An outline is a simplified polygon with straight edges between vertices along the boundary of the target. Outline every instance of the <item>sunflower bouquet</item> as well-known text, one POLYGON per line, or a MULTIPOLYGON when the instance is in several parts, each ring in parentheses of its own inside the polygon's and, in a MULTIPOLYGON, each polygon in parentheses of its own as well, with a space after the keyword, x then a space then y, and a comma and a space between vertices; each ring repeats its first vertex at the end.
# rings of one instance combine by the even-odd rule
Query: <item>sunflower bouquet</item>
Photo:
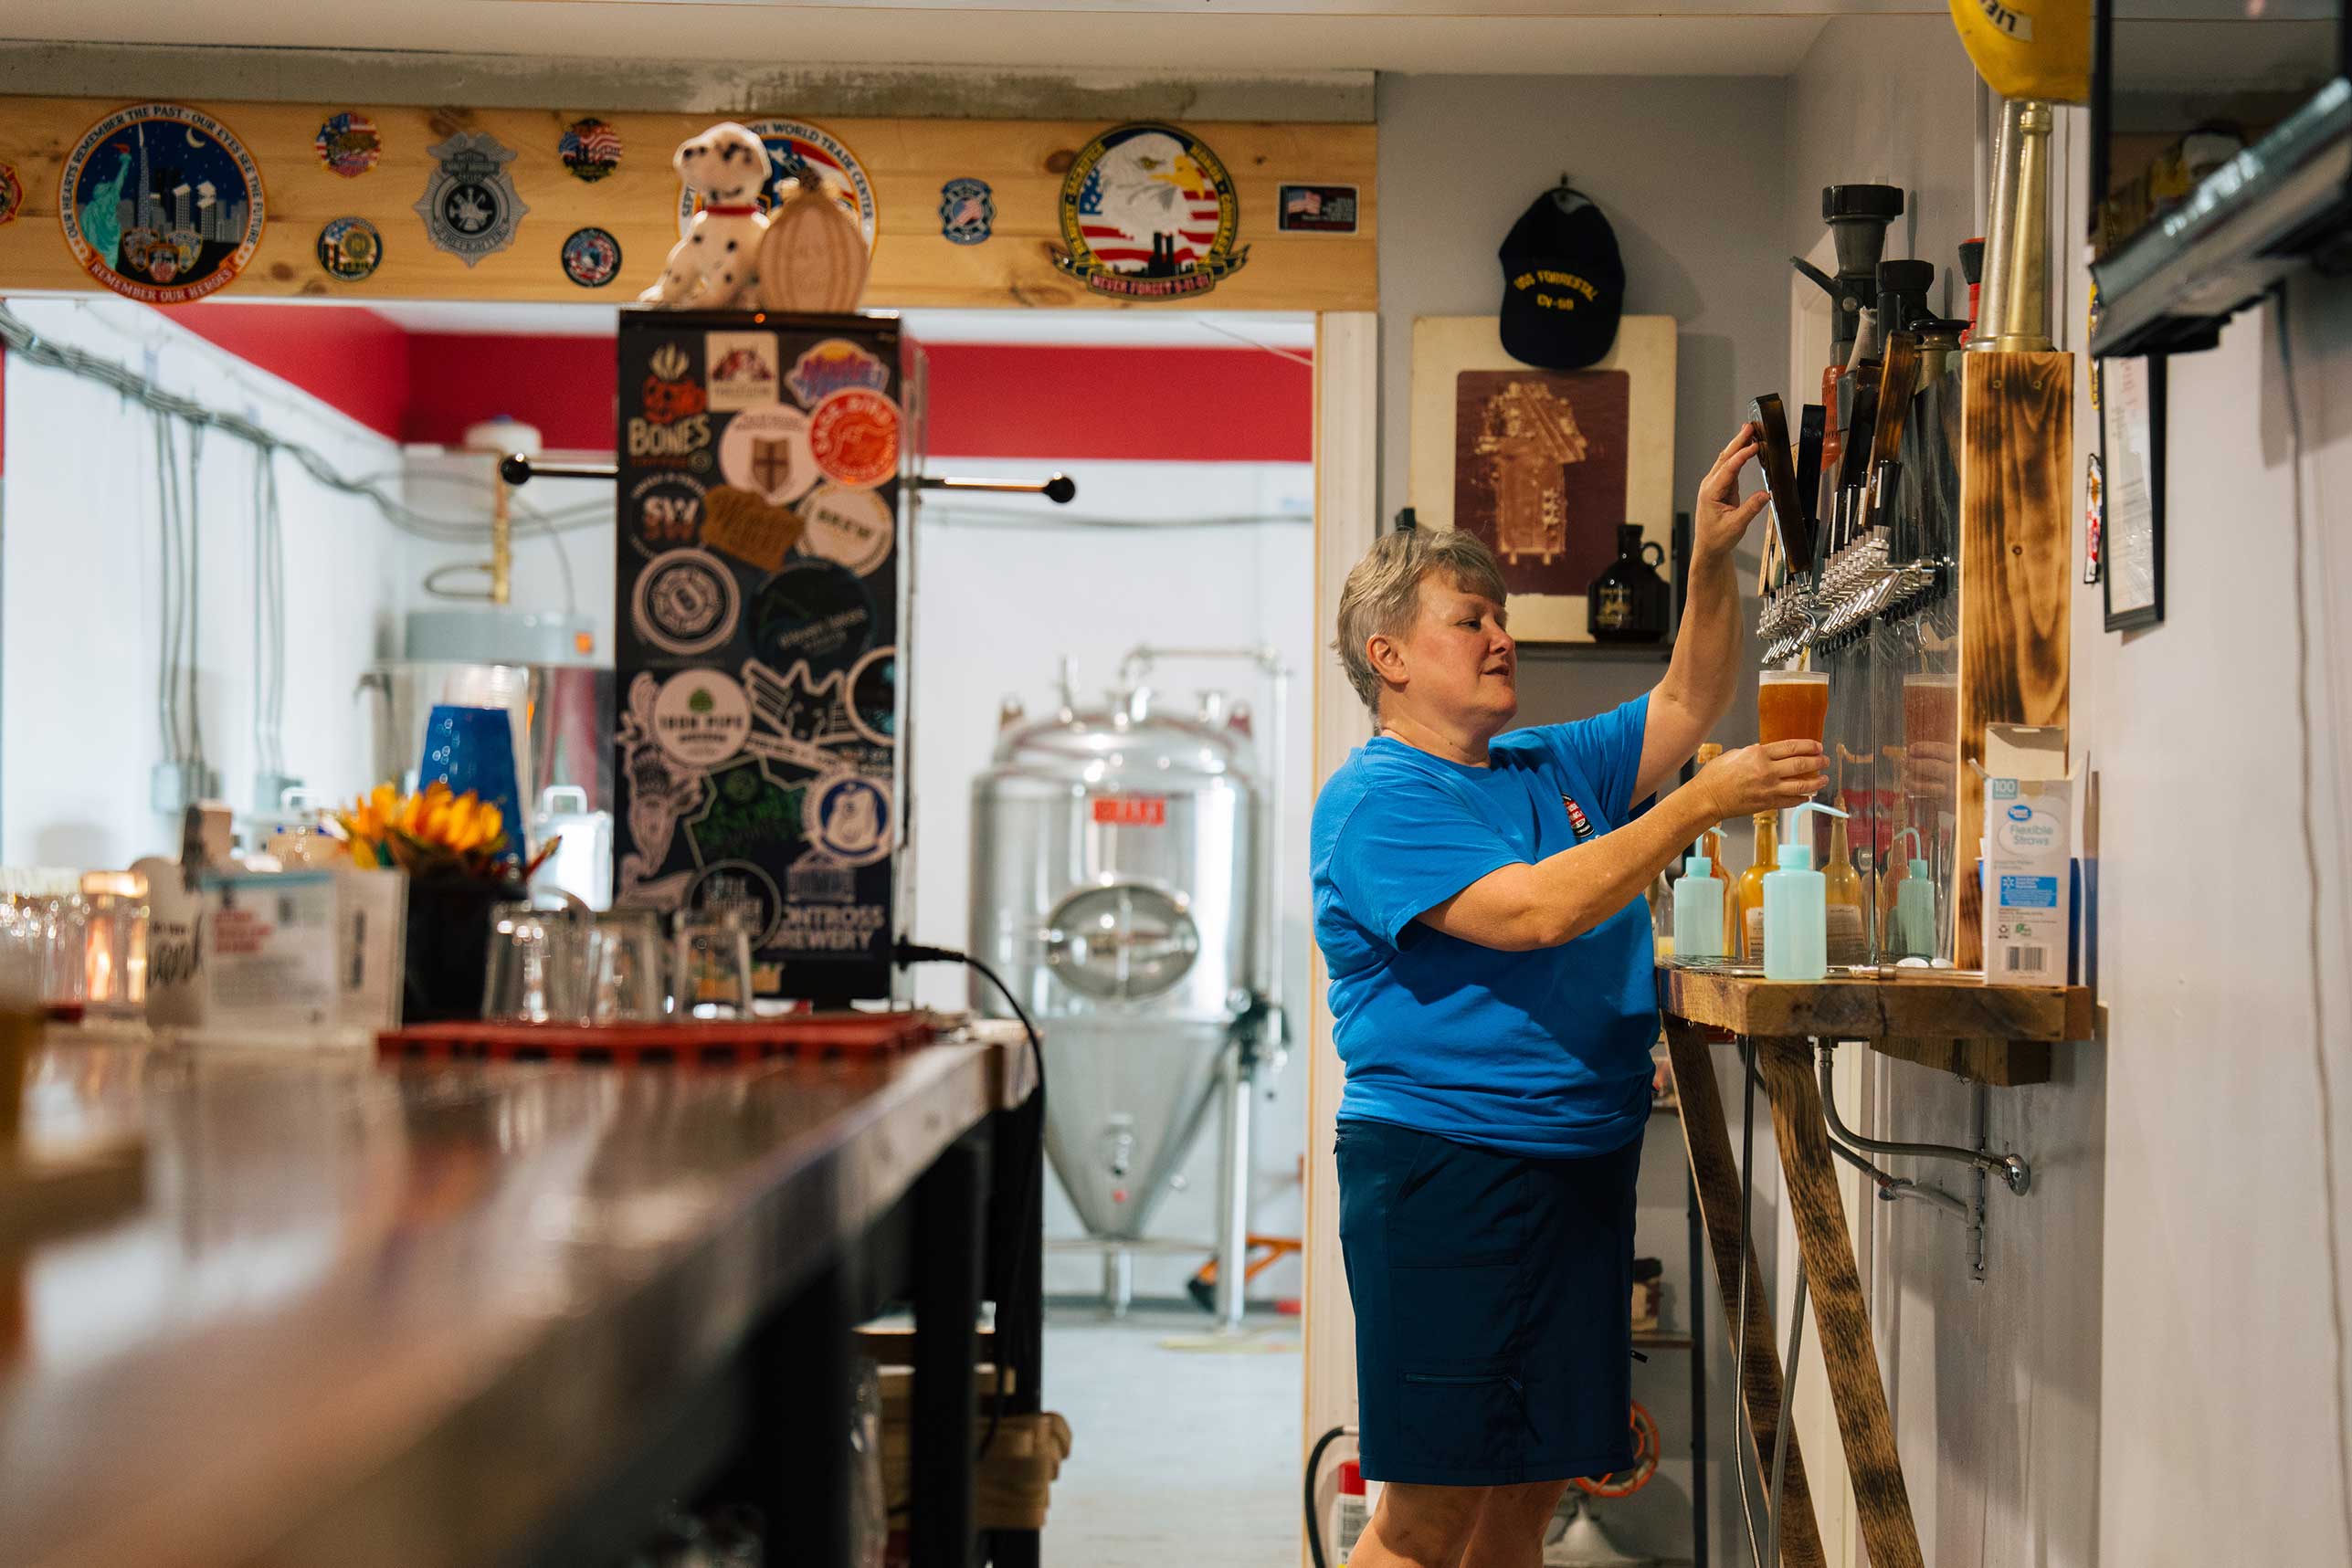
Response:
MULTIPOLYGON (((356 864, 364 868, 397 868, 419 878, 455 873, 483 881, 506 881, 514 878, 514 865, 501 810, 470 792, 455 795, 446 783, 438 782, 402 796, 387 783, 334 816, 356 864)), ((520 872, 526 881, 557 846, 552 837, 520 872)))

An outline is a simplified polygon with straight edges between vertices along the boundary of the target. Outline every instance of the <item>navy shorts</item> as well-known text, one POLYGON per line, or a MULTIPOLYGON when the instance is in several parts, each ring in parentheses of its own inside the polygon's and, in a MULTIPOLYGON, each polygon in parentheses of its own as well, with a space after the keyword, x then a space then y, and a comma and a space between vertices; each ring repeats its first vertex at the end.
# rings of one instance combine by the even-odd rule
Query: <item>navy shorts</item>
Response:
POLYGON ((1630 1432, 1630 1284, 1640 1133, 1618 1152, 1577 1159, 1537 1160, 1462 1143, 1392 1124, 1352 1120, 1340 1125, 1337 1145, 1341 1239, 1355 1317, 1361 1462, 1365 1477, 1385 1482, 1485 1487, 1596 1476, 1630 1466, 1635 1457, 1630 1432))

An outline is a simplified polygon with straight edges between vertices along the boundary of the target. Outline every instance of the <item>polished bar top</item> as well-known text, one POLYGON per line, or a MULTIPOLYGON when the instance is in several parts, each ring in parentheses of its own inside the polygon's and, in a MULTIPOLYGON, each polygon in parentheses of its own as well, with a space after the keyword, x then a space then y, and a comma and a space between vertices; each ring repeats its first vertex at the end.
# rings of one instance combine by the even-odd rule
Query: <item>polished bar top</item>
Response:
POLYGON ((1668 1014, 1699 1024, 1753 1037, 1816 1037, 1873 1041, 1907 1038, 1991 1039, 2038 1042, 2083 1041, 2093 1037, 2092 1000, 2086 987, 2022 987, 1988 985, 1978 975, 1935 970, 1898 971, 1893 977, 1840 976, 1816 982, 1774 982, 1754 974, 1661 964, 1657 972, 1661 1007, 1668 1014))
POLYGON ((371 1055, 68 1044, 54 1042, 35 1056, 25 1115, 30 1147, 137 1130, 149 1143, 145 1202, 121 1219, 0 1259, 0 1563, 117 1568, 231 1563, 430 1565, 499 1561, 628 1448, 739 1343, 760 1310, 809 1277, 843 1237, 872 1222, 960 1135, 1028 1090, 1027 1058, 1002 1041, 944 1043, 881 1061, 780 1062, 746 1069, 622 1069, 516 1064, 380 1068, 371 1055))

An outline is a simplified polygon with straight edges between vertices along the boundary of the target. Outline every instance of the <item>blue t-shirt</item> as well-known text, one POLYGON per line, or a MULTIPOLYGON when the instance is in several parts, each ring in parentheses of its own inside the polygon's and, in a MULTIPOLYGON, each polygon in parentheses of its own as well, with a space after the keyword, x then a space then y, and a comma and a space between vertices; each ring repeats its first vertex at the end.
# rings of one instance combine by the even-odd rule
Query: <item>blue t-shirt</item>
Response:
POLYGON ((1646 695, 1587 721, 1509 731, 1492 742, 1486 768, 1451 763, 1384 735, 1354 751, 1315 802, 1310 854, 1316 933, 1329 973, 1336 1045, 1347 1074, 1339 1119, 1385 1121, 1535 1158, 1566 1158, 1609 1152, 1633 1139, 1650 1111, 1651 1052, 1658 1036, 1652 932, 1640 899, 1562 946, 1515 952, 1485 948, 1419 923, 1415 918, 1501 867, 1538 861, 1624 824, 1630 816, 1647 715, 1646 695))

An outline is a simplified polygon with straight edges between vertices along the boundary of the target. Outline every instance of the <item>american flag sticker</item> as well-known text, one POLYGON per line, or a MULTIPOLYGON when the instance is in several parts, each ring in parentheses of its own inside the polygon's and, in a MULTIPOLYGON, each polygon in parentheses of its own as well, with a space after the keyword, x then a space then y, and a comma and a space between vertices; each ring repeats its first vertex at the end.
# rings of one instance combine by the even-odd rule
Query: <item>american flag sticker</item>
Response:
POLYGON ((1278 208, 1278 228, 1284 233, 1353 235, 1358 233, 1358 187, 1351 184, 1284 184, 1280 186, 1278 208))
POLYGON ((570 173, 585 182, 594 183, 615 172, 620 161, 622 149, 619 134, 609 123, 596 118, 577 120, 566 128, 559 142, 559 157, 570 173))

